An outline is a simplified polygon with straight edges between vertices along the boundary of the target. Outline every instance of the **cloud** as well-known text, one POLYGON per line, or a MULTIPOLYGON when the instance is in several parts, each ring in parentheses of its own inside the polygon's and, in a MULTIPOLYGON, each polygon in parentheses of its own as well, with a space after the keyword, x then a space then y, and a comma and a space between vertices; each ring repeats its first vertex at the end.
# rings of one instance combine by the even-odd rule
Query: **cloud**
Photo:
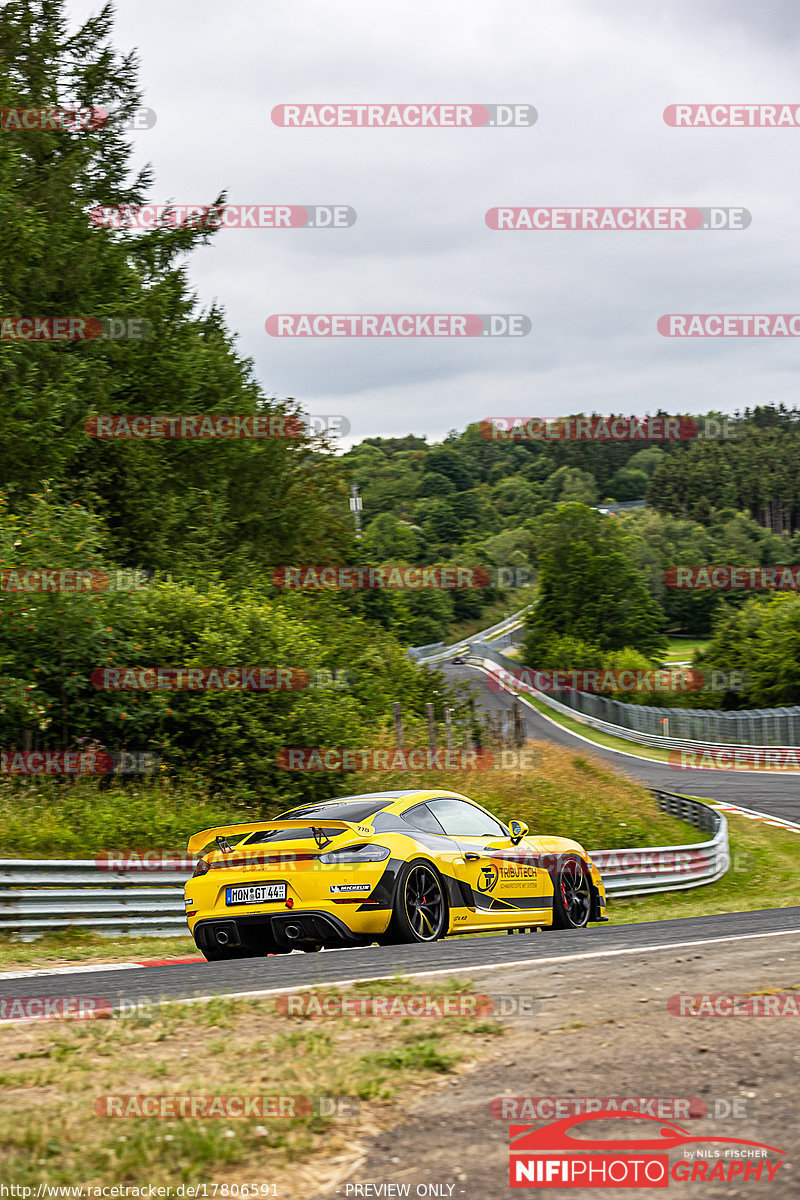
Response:
MULTIPOLYGON (((232 203, 343 203, 356 207, 358 223, 350 230, 223 230, 191 259, 190 275, 204 304, 220 301, 269 394, 296 396, 310 412, 343 412, 352 423, 354 438, 415 432, 435 436, 493 414, 554 415, 579 411, 729 411, 769 401, 795 403, 797 345, 787 341, 664 339, 656 331, 657 318, 667 312, 792 312, 798 305, 798 129, 671 129, 661 120, 664 106, 678 102, 800 102, 792 6, 780 0, 758 6, 712 0, 701 6, 681 0, 658 8, 631 1, 507 0, 471 10, 456 0, 345 1, 297 0, 282 7, 245 0, 224 7, 205 0, 119 0, 116 42, 122 51, 139 46, 146 103, 159 113, 156 129, 135 135, 137 161, 154 163, 155 201, 208 202, 224 187, 232 203), (264 319, 279 312, 390 312, 527 313, 534 326, 527 338, 456 340, 275 339, 265 335, 264 319), (500 205, 741 205, 753 214, 752 226, 741 232, 494 232, 483 221, 487 208, 500 205), (535 127, 507 129, 284 129, 270 123, 276 103, 319 102, 532 102, 540 115, 535 127)), ((76 22, 96 6, 73 0, 68 10, 76 22)))

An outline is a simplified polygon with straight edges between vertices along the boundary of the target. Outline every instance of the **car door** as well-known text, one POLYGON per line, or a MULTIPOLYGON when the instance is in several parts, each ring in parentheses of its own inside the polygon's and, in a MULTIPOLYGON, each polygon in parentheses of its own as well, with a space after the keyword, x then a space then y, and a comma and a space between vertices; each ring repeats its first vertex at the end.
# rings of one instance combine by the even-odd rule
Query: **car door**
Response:
POLYGON ((444 797, 427 801, 427 806, 459 850, 453 864, 454 871, 471 895, 475 911, 475 924, 479 926, 506 925, 519 927, 521 914, 527 923, 549 923, 552 906, 552 888, 547 872, 538 867, 533 848, 525 843, 514 847, 507 831, 500 822, 484 809, 463 799, 444 797))

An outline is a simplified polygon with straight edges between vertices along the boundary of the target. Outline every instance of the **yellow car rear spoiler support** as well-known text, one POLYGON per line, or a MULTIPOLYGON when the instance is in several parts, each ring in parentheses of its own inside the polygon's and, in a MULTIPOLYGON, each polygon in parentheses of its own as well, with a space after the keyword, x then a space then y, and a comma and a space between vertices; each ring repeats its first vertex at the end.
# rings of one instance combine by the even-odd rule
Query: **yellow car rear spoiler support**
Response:
POLYGON ((375 832, 370 825, 358 825, 352 822, 330 819, 317 819, 311 818, 272 821, 263 821, 215 827, 196 833, 189 838, 187 849, 190 853, 200 852, 218 837, 241 837, 252 833, 272 830, 321 828, 345 831, 368 836, 375 832))

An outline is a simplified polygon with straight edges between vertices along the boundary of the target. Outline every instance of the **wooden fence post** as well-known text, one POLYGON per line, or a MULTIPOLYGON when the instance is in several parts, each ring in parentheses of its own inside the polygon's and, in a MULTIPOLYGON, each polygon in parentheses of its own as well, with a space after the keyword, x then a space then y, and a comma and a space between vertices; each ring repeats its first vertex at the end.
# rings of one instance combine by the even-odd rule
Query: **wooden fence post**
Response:
POLYGON ((523 712, 519 700, 515 698, 513 706, 514 726, 514 743, 517 748, 521 748, 524 744, 525 740, 525 729, 523 712))
POLYGON ((428 725, 428 737, 430 750, 437 750, 437 733, 434 708, 433 703, 429 702, 426 705, 428 725))
POLYGON ((446 735, 446 744, 448 750, 453 750, 453 744, 452 717, 452 710, 447 706, 444 710, 444 716, 446 735))
POLYGON ((394 723, 397 748, 402 751, 404 748, 404 736, 401 706, 400 702, 393 702, 394 723))

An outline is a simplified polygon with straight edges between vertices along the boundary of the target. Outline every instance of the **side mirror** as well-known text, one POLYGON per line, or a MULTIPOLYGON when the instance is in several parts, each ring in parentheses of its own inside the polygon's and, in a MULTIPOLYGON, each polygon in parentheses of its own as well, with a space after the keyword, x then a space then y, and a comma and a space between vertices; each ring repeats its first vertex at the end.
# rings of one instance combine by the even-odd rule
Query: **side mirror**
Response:
POLYGON ((510 822, 510 839, 513 845, 517 845, 529 832, 527 824, 520 821, 514 820, 510 822))

